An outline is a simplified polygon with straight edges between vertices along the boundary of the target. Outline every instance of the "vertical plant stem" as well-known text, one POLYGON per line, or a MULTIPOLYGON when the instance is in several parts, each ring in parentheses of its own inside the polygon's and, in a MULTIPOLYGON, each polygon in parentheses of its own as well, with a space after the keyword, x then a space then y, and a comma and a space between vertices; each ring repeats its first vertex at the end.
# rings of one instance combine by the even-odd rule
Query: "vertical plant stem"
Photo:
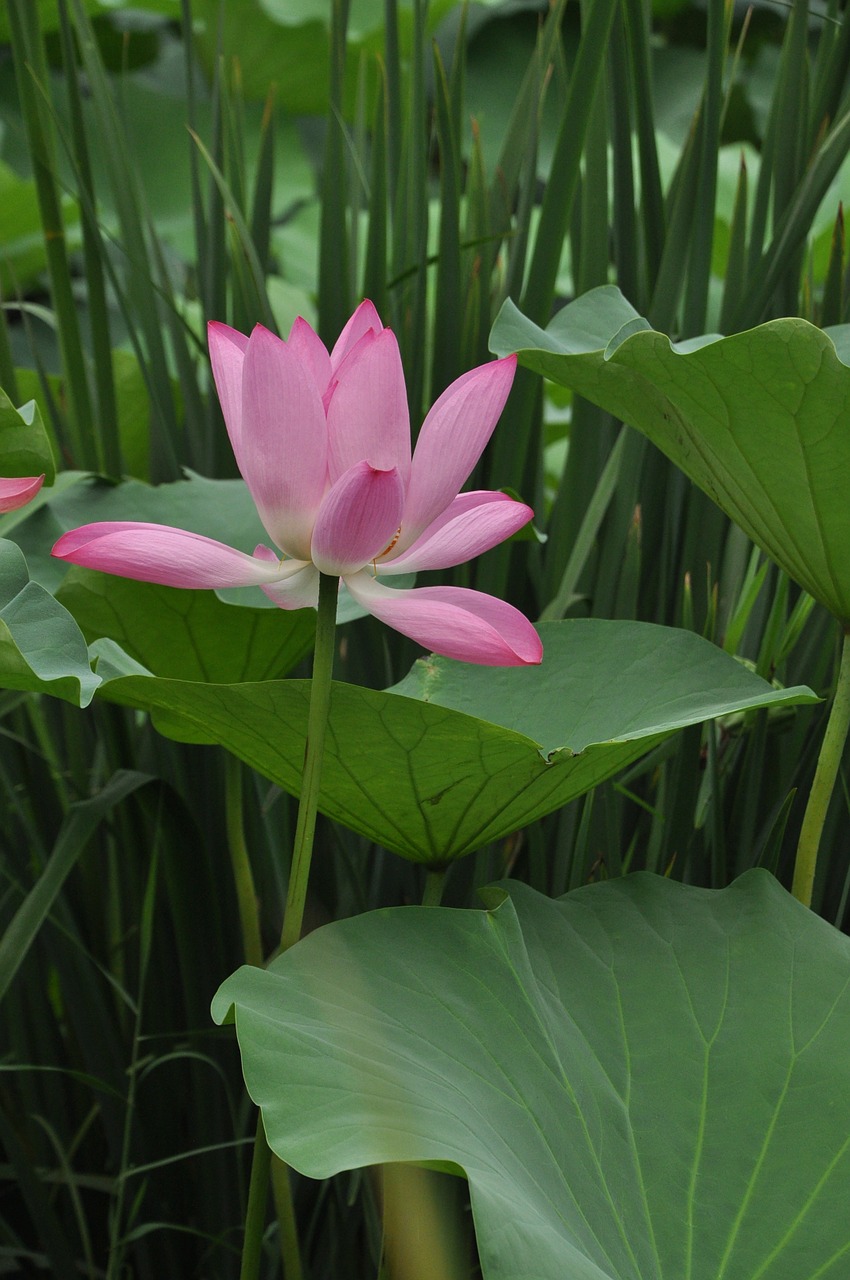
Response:
POLYGON ((338 584, 337 578, 320 573, 318 609, 306 748, 300 800, 281 942, 281 950, 285 950, 298 941, 301 932, 314 836, 326 729, 330 700, 333 665, 338 584))
POLYGON ((289 1170, 288 1166, 271 1152, 266 1136, 262 1116, 259 1112, 253 1151, 239 1280, 259 1280, 270 1174, 277 1220, 279 1244, 284 1280, 303 1280, 303 1273, 289 1170))
POLYGON ((414 1277, 437 1277, 441 1280, 464 1280, 469 1274, 468 1215, 462 1207, 457 1193, 459 1180, 436 1171, 401 1163, 382 1165, 382 1202, 384 1235, 383 1264, 380 1274, 388 1280, 410 1280, 414 1277))
MULTIPOLYGON (((306 747, 300 799, 280 950, 286 950, 300 939, 311 863, 333 671, 337 601, 339 585, 337 577, 320 574, 318 610, 306 747)), ((273 1156, 271 1165, 274 1196, 279 1227, 281 1256, 286 1280, 301 1280, 302 1270, 289 1171, 284 1163, 273 1156)))
POLYGON ((240 1280, 255 1280, 259 1273, 266 1204, 268 1192, 271 1152, 266 1139, 262 1116, 258 1116, 252 1163, 240 1274, 240 1280))
POLYGON ((242 821, 242 768, 240 762, 228 752, 225 757, 225 805, 227 840, 236 892, 245 963, 262 968, 263 956, 255 886, 242 821))
POLYGON ((290 1170, 287 1164, 272 1153, 271 1158, 272 1188, 279 1233, 279 1249, 283 1266, 283 1273, 285 1280, 303 1280, 303 1274, 297 1224, 291 1186, 290 1170))
MULTIPOLYGON (((333 669, 338 581, 337 577, 321 574, 306 748, 301 792, 280 950, 291 947, 300 938, 311 861, 333 669)), ((240 1280, 258 1280, 269 1175, 271 1170, 285 1280, 301 1280, 302 1270, 288 1167, 270 1153, 260 1115, 255 1142, 243 1247, 240 1280)), ((232 859, 241 835, 230 828, 230 801, 235 798, 228 793, 228 829, 232 859)), ((240 875, 234 858, 234 870, 239 885, 240 875)))
POLYGON ((447 874, 447 867, 440 870, 428 870, 426 874, 426 880, 423 893, 422 906, 436 906, 440 904, 447 874))
POLYGON ((844 636, 835 694, 806 809, 798 843, 792 889, 793 895, 806 906, 810 906, 820 840, 850 724, 850 630, 844 636))

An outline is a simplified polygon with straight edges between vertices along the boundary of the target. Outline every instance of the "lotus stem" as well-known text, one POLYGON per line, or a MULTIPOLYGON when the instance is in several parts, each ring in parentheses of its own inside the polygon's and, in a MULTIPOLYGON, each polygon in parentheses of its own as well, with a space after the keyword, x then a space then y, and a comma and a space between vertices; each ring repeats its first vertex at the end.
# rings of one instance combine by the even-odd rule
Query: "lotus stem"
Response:
MULTIPOLYGON (((334 656, 338 578, 321 574, 305 756, 301 793, 280 948, 286 950, 300 939, 311 863, 330 698, 334 656)), ((302 1271, 288 1166, 269 1151, 261 1115, 258 1120, 251 1175, 240 1276, 240 1280, 258 1280, 269 1176, 271 1172, 280 1236, 280 1249, 286 1280, 301 1280, 302 1271)))
POLYGON ((265 1221, 265 1207, 267 1202, 271 1153, 266 1140, 262 1117, 258 1115, 256 1135, 254 1144, 240 1273, 240 1280, 255 1280, 259 1276, 262 1244, 265 1221))
POLYGON ((792 888, 793 895, 806 906, 811 906, 819 845, 850 724, 850 631, 845 631, 835 693, 799 837, 792 888))
POLYGON ((422 906, 436 906, 440 904, 445 883, 447 868, 436 870, 428 868, 422 900, 422 906))
POLYGON ((280 948, 283 952, 299 940, 301 934, 315 829, 326 731, 330 701, 335 642, 336 609, 339 584, 337 578, 320 573, 318 610, 306 747, 301 793, 280 948))
POLYGON ((253 875, 244 834, 243 817, 242 767, 240 761, 228 753, 225 758, 225 802, 227 841, 235 884, 245 963, 262 968, 263 957, 257 901, 253 875))

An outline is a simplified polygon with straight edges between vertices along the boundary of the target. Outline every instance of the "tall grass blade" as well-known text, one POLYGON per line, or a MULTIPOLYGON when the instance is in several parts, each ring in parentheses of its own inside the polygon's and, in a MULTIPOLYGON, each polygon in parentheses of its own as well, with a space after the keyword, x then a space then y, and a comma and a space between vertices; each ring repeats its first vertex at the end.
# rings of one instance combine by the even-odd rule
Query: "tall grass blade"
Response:
POLYGON ((116 481, 123 471, 120 441, 116 427, 118 415, 112 357, 110 328, 103 262, 105 250, 95 214, 96 199, 78 79, 74 72, 76 61, 74 38, 65 0, 60 0, 59 9, 62 56, 66 69, 65 84, 68 96, 71 147, 79 189, 84 195, 81 205, 83 228, 83 247, 92 353, 93 375, 97 412, 92 424, 98 469, 116 481))
POLYGON ((825 327, 842 323, 844 315, 845 238, 843 205, 839 204, 832 237, 829 260, 823 288, 820 311, 820 325, 825 327))
POLYGON ((582 36, 571 74, 552 160, 550 176, 543 199, 528 279, 522 298, 521 310, 537 323, 546 325, 552 304, 561 251, 580 178, 580 164, 598 88, 603 74, 611 28, 617 7, 616 0, 589 0, 583 8, 582 36))
MULTIPOLYGON (((434 325, 431 382, 431 399, 435 397, 462 372, 465 354, 462 347, 463 304, 461 280, 461 242, 460 223, 461 201, 461 156, 457 130, 458 102, 463 89, 454 80, 450 86, 438 47, 434 46, 436 114, 436 136, 439 149, 440 186, 439 234, 436 273, 435 312, 438 322, 434 325)), ((463 24, 458 39, 462 39, 463 24)))
POLYGON ((612 253, 618 286, 638 310, 643 304, 645 292, 642 287, 637 214, 637 197, 632 151, 633 119, 632 106, 634 87, 626 42, 623 16, 619 13, 612 29, 608 81, 608 93, 612 159, 612 253))
POLYGON ((119 773, 92 799, 71 805, 47 866, 36 884, 18 909, 0 941, 0 1001, 4 996, 58 895, 95 829, 114 807, 139 788, 151 781, 150 776, 133 771, 119 773))
MULTIPOLYGON (((631 80, 634 94, 636 131, 638 147, 641 198, 640 207, 646 278, 643 285, 647 305, 654 292, 666 235, 666 216, 657 147, 650 42, 650 9, 639 0, 623 0, 627 47, 632 69, 631 80)), ((641 303, 632 298, 633 303, 640 309, 641 303)))
POLYGON ((234 273, 240 269, 243 294, 243 304, 256 320, 258 316, 266 326, 272 329, 276 328, 274 317, 265 286, 265 274, 252 239, 250 228, 227 179, 202 141, 195 136, 195 144, 208 167, 223 200, 232 237, 234 273))
POLYGON ((321 191, 321 205, 318 301, 319 331, 326 344, 332 345, 352 311, 350 291, 350 238, 346 202, 347 181, 345 177, 347 152, 346 129, 343 117, 343 88, 346 54, 346 39, 350 0, 333 0, 332 9, 330 57, 330 108, 327 124, 321 191))
POLYGON ((28 1151, 19 1138, 11 1119, 6 1113, 4 1107, 0 1105, 0 1139, 15 1172, 19 1188, 29 1211, 46 1262, 56 1280, 73 1280, 78 1275, 76 1261, 69 1243, 66 1239, 51 1203, 51 1198, 33 1166, 28 1151))
POLYGON ((8 11, 17 86, 33 169, 43 231, 48 272, 65 384, 68 410, 64 425, 67 435, 63 442, 72 462, 78 466, 96 468, 99 462, 91 428, 92 405, 67 253, 48 87, 49 82, 37 7, 24 0, 9 0, 8 11))
POLYGON ((730 230, 729 251, 727 261, 720 321, 721 333, 728 333, 731 316, 740 304, 745 288, 745 279, 747 248, 748 202, 748 177, 746 161, 742 151, 730 230))
POLYGON ((593 549, 601 525, 619 480, 623 453, 628 433, 628 428, 622 427, 600 476, 577 533, 555 594, 540 614, 540 621, 564 617, 576 595, 576 588, 593 549))
POLYGON ((771 308, 771 301, 786 271, 789 258, 798 253, 807 235, 816 212, 850 149, 850 110, 834 126, 815 155, 760 260, 749 279, 746 295, 733 313, 730 323, 733 332, 751 327, 765 318, 771 308))
POLYGON ((699 159, 695 179, 694 217, 690 240, 682 328, 686 335, 702 332, 705 327, 712 254, 717 183, 717 163, 723 105, 722 80, 728 28, 727 12, 731 18, 731 5, 727 6, 726 0, 710 0, 708 5, 707 58, 706 86, 699 118, 699 159))
POLYGON ((151 253, 145 221, 146 203, 138 181, 111 87, 101 60, 96 38, 83 0, 71 0, 80 58, 88 81, 101 154, 108 173, 120 229, 120 247, 124 256, 126 302, 140 331, 155 410, 151 419, 151 477, 157 481, 176 478, 179 473, 178 456, 181 431, 173 396, 166 345, 163 336, 163 308, 174 309, 168 277, 159 275, 151 253))
MULTIPOLYGON (((808 44, 809 8, 806 0, 794 0, 783 44, 782 59, 776 97, 778 135, 783 141, 775 152, 773 217, 775 225, 789 208, 799 187, 813 139, 809 139, 808 120, 808 44)), ((802 262, 802 244, 790 249, 784 262, 785 272, 778 289, 776 308, 779 314, 793 314, 798 304, 800 271, 802 262)))
POLYGON ((385 315, 387 306, 387 272, 389 175, 388 128, 386 94, 386 74, 382 63, 379 68, 372 136, 367 238, 363 273, 362 294, 373 301, 380 315, 385 315))

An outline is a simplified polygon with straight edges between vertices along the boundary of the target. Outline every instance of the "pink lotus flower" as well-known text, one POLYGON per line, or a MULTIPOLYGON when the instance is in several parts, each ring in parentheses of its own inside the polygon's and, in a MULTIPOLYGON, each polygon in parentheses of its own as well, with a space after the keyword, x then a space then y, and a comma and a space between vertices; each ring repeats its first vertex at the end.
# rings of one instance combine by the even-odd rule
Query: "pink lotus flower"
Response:
POLYGON ((397 341, 368 300, 355 311, 330 354, 312 328, 299 317, 285 342, 258 324, 248 337, 219 322, 209 325, 209 344, 214 378, 236 460, 276 551, 261 545, 250 555, 192 532, 152 524, 111 522, 87 525, 63 535, 52 550, 55 556, 90 568, 177 587, 206 588, 258 585, 280 607, 292 609, 317 605, 319 572, 340 577, 358 604, 389 625, 436 653, 484 665, 519 665, 541 661, 540 639, 524 615, 501 600, 469 589, 438 586, 393 590, 381 580, 393 575, 455 566, 497 545, 529 521, 532 509, 497 491, 459 492, 485 447, 506 400, 514 375, 515 357, 498 360, 464 374, 443 393, 428 414, 412 458, 406 391, 397 341))
POLYGON ((37 477, 11 478, 0 478, 0 514, 12 511, 25 505, 34 498, 42 486, 45 476, 43 474, 37 477))

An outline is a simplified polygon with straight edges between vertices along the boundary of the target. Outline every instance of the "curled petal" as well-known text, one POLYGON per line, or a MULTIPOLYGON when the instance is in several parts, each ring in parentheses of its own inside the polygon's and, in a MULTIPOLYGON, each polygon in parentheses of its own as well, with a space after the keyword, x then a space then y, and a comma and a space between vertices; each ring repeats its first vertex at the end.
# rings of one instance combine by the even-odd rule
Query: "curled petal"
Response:
POLYGON ((479 367, 461 376, 442 393, 427 415, 421 430, 413 457, 401 549, 406 549, 446 508, 468 478, 490 437, 510 391, 516 366, 516 356, 510 356, 479 367))
POLYGON ((397 467, 406 488, 410 470, 410 427, 405 382, 397 341, 392 331, 385 329, 378 333, 369 333, 357 344, 338 371, 337 382, 328 404, 328 471, 331 484, 356 463, 365 460, 376 468, 386 470, 397 467))
POLYGON ((364 462, 359 462, 343 474, 326 495, 317 517, 312 541, 311 558, 321 572, 339 576, 356 571, 382 554, 395 537, 399 527, 404 499, 403 485, 397 469, 381 471, 364 462))
POLYGON ((43 483, 45 476, 43 474, 37 477, 11 478, 0 478, 0 514, 12 511, 25 505, 37 494, 43 483))
POLYGON ((242 381, 243 406, 242 435, 236 461, 255 501, 261 519, 273 542, 296 559, 308 560, 312 526, 325 488, 327 468, 327 425, 321 397, 311 373, 306 370, 297 352, 259 324, 253 331, 245 353, 242 381))
POLYGON ((212 369, 218 396, 231 444, 238 461, 241 450, 242 424, 242 373, 245 353, 249 339, 240 332, 221 322, 210 322, 208 326, 208 342, 212 369))
POLYGON ((538 664, 542 658, 542 643, 530 622, 517 609, 494 597, 465 588, 431 587, 395 591, 374 581, 368 569, 344 579, 350 594, 367 610, 382 621, 437 654, 480 665, 507 666, 538 664))
POLYGON ((296 561, 287 561, 281 567, 281 575, 275 582, 268 584, 261 584, 261 589, 278 607, 291 610, 309 607, 316 608, 318 604, 319 573, 313 564, 296 561))
POLYGON ((357 308, 344 327, 331 353, 331 364, 335 372, 347 354, 368 331, 381 332, 383 326, 374 304, 366 298, 357 308))
POLYGON ((55 544, 52 553, 57 558, 89 568, 137 580, 184 588, 206 588, 260 585, 278 580, 289 565, 281 567, 276 558, 270 561, 249 555, 207 537, 168 526, 131 522, 103 522, 86 525, 64 534, 55 544))
POLYGON ((423 571, 448 568, 472 559, 502 542, 528 523, 534 514, 530 507, 498 491, 471 491, 457 496, 443 512, 406 551, 394 558, 392 551, 386 559, 379 560, 377 567, 380 575, 423 571))

